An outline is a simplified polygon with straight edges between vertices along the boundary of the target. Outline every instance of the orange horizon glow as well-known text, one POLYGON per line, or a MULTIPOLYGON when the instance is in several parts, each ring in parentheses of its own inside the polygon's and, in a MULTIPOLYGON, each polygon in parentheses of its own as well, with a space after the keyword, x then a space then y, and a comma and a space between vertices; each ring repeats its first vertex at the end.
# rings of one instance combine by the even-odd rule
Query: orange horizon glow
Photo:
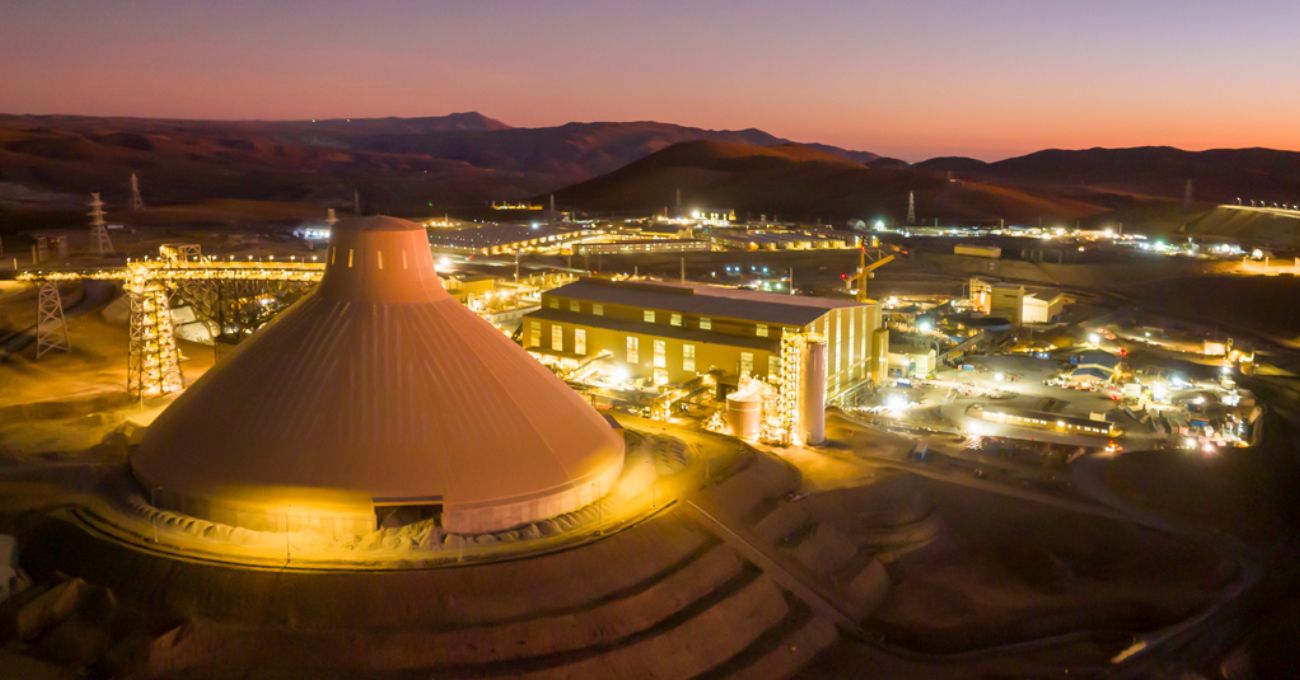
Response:
POLYGON ((368 4, 279 2, 263 8, 139 3, 126 7, 84 7, 57 3, 23 4, 10 8, 0 38, 2 112, 219 119, 292 119, 436 115, 473 110, 518 127, 543 127, 574 121, 654 121, 717 129, 757 128, 797 141, 826 143, 915 161, 939 155, 969 155, 989 161, 1042 149, 1166 145, 1192 150, 1256 146, 1300 150, 1300 96, 1286 72, 1300 57, 1289 27, 1300 25, 1300 5, 1262 0, 1230 6, 1200 2, 1026 1, 885 3, 821 1, 804 6, 762 3, 618 5, 573 2, 521 3, 368 4))

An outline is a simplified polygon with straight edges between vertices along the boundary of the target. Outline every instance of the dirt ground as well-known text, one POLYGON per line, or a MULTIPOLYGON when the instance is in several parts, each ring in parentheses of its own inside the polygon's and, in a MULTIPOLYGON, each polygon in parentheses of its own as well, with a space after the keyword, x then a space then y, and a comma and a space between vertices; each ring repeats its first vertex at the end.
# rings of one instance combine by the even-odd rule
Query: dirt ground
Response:
POLYGON ((1225 449, 1211 458, 1178 450, 1139 452, 1117 457, 1106 468, 1107 483, 1117 492, 1131 501, 1188 524, 1210 527, 1256 543, 1271 541, 1290 531, 1298 509, 1297 501, 1288 487, 1278 482, 1294 479, 1300 466, 1295 460, 1296 433, 1275 418, 1266 423, 1263 442, 1259 447, 1244 449, 1225 449))
POLYGON ((1178 316, 1206 319, 1225 327, 1236 327, 1270 337, 1289 346, 1300 346, 1300 279, 1293 276, 1189 276, 1132 286, 1125 291, 1152 307, 1163 308, 1178 316))
MULTIPOLYGON (((158 404, 133 402, 126 393, 127 351, 128 341, 126 323, 107 320, 98 310, 66 318, 71 352, 53 351, 35 360, 35 346, 31 345, 0 363, 0 455, 16 455, 22 452, 76 451, 95 445, 132 415, 156 409, 158 404)), ((211 366, 214 356, 212 347, 181 342, 182 369, 186 384, 191 383, 211 366)))
POLYGON ((1145 529, 939 482, 925 481, 918 483, 948 528, 931 546, 905 555, 889 567, 892 589, 868 626, 893 643, 928 652, 953 652, 1085 631, 1113 631, 1116 640, 1126 640, 1128 631, 1144 631, 1174 622, 1214 596, 1232 575, 1231 567, 1211 552, 1145 529))

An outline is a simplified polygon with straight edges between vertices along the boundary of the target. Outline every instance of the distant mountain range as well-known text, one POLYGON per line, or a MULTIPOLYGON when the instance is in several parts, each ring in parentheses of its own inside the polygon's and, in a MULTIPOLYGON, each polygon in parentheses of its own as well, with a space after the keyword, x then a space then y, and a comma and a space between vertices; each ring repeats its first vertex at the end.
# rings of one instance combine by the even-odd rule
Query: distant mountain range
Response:
MULTIPOLYGON (((477 113, 460 113, 437 117, 290 121, 224 121, 0 115, 0 182, 17 183, 35 190, 80 194, 102 190, 109 201, 123 201, 129 173, 136 171, 147 194, 155 202, 193 201, 208 197, 223 197, 347 203, 356 187, 371 204, 392 212, 408 212, 429 206, 480 204, 493 199, 517 198, 590 179, 684 140, 714 139, 763 146, 790 143, 760 130, 709 130, 655 122, 575 123, 543 128, 516 128, 477 113)), ((817 144, 818 149, 861 163, 878 158, 875 154, 817 144)))
POLYGON ((1300 203, 1300 153, 1261 148, 1221 149, 1193 152, 1170 147, 1137 147, 1119 149, 1047 150, 991 163, 960 157, 935 158, 913 165, 918 169, 937 172, 951 172, 958 176, 1038 186, 1076 187, 1170 198, 1181 198, 1190 179, 1193 197, 1228 203, 1238 198, 1300 203))
POLYGON ((841 155, 811 154, 812 147, 788 144, 759 147, 706 140, 680 143, 632 163, 616 171, 557 191, 560 203, 595 210, 655 210, 671 204, 678 189, 689 204, 734 209, 749 215, 776 214, 799 219, 904 219, 909 193, 915 196, 918 220, 928 224, 932 219, 995 222, 1000 219, 1023 224, 1105 218, 1113 220, 1161 221, 1176 228, 1197 212, 1215 204, 1254 200, 1300 205, 1300 153, 1259 149, 1189 152, 1167 147, 1070 151, 1050 150, 992 163, 961 157, 937 158, 914 164, 882 157, 862 163, 845 162, 841 155))
POLYGON ((973 219, 1032 219, 1039 214, 1074 219, 1105 213, 1112 207, 1056 193, 1046 195, 978 180, 949 178, 946 173, 928 171, 895 162, 856 163, 806 146, 790 144, 766 147, 706 140, 677 144, 606 175, 557 191, 557 201, 594 210, 653 210, 669 206, 679 188, 686 206, 732 208, 755 217, 764 214, 800 219, 887 218, 898 220, 905 215, 908 193, 915 193, 920 218, 926 221, 937 216, 961 215, 973 219))
POLYGON ((373 209, 408 215, 436 208, 480 206, 493 199, 539 197, 554 191, 564 207, 614 211, 659 209, 670 204, 678 188, 691 203, 805 219, 903 217, 908 192, 915 192, 919 216, 947 220, 1079 219, 1180 202, 1190 179, 1194 200, 1209 203, 1251 199, 1300 203, 1300 153, 1259 149, 1189 152, 1167 147, 1044 151, 991 163, 960 157, 936 158, 914 164, 823 144, 799 144, 759 130, 710 130, 656 122, 576 123, 540 128, 517 128, 476 112, 417 118, 334 119, 311 121, 214 121, 65 116, 0 115, 0 200, 42 204, 81 201, 89 191, 102 191, 110 204, 124 202, 129 173, 138 172, 148 202, 159 204, 222 197, 347 205, 355 188, 373 209))

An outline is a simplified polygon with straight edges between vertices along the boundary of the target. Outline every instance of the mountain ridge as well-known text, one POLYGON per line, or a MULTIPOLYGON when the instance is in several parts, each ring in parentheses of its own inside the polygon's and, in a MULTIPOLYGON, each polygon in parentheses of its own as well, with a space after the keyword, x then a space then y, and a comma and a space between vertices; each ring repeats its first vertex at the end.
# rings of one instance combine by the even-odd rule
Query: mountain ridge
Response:
MULTIPOLYGON (((898 213, 908 191, 917 191, 925 212, 945 219, 982 220, 1053 211, 1074 219, 1150 201, 1181 202, 1190 179, 1194 202, 1210 204, 1253 199, 1300 204, 1300 153, 1262 148, 1188 151, 1166 146, 1044 150, 991 162, 959 156, 941 156, 914 163, 820 143, 797 143, 756 128, 716 130, 652 121, 576 121, 549 127, 517 127, 474 111, 432 116, 270 121, 235 121, 59 115, 0 114, 0 183, 21 188, 3 195, 37 197, 65 196, 69 205, 89 191, 101 191, 110 203, 125 201, 129 174, 138 173, 148 201, 154 204, 189 202, 212 198, 294 201, 332 205, 347 205, 355 189, 365 195, 369 204, 391 212, 413 214, 425 209, 480 206, 490 201, 556 193, 578 196, 572 189, 611 175, 627 180, 626 167, 649 168, 659 175, 709 175, 715 180, 717 199, 749 204, 759 213, 795 210, 826 214, 898 213), (741 186, 721 187, 747 177, 768 189, 751 201, 741 186), (784 173, 809 196, 799 200, 772 178, 784 173), (669 173, 665 161, 683 153, 682 162, 669 173), (648 166, 636 163, 667 152, 648 166)), ((642 195, 623 184, 626 207, 662 206, 663 194, 642 195)), ((585 195, 584 202, 613 209, 613 203, 585 195)))

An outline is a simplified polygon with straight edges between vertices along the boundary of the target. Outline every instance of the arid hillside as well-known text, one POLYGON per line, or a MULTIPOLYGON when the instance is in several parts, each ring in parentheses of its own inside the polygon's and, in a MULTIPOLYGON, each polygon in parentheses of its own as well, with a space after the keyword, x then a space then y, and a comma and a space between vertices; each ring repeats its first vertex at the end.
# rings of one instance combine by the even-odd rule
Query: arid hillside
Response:
MULTIPOLYGON (((435 117, 293 121, 208 121, 57 116, 0 116, 0 203, 25 203, 51 208, 80 204, 88 191, 101 191, 111 204, 125 201, 130 173, 138 173, 148 201, 155 203, 195 202, 208 198, 226 198, 349 204, 355 188, 369 206, 389 212, 408 213, 433 205, 448 207, 480 205, 494 199, 519 198, 602 175, 673 144, 686 140, 717 139, 759 145, 780 145, 787 141, 759 130, 719 131, 650 122, 614 123, 576 123, 544 128, 516 128, 474 112, 435 117)), ((875 158, 875 154, 820 145, 822 152, 861 163, 875 158)))
POLYGON ((1228 203, 1240 198, 1274 202, 1300 203, 1300 152, 1258 148, 1210 150, 1195 152, 1169 147, 1137 147, 1123 149, 1047 150, 991 163, 960 157, 937 158, 919 163, 915 167, 937 172, 952 172, 954 176, 1040 187, 1067 187, 1180 200, 1184 198, 1191 182, 1191 197, 1195 202, 1228 203))
POLYGON ((1079 220, 1108 212, 1113 206, 1055 192, 1033 192, 1020 188, 955 178, 910 167, 862 165, 803 145, 760 146, 699 140, 675 145, 602 177, 564 189, 555 195, 560 203, 591 210, 653 210, 672 205, 679 187, 685 204, 730 209, 755 216, 763 213, 798 219, 831 219, 888 217, 898 221, 905 216, 908 192, 915 192, 919 219, 1013 220, 1026 221, 1042 218, 1079 220))

